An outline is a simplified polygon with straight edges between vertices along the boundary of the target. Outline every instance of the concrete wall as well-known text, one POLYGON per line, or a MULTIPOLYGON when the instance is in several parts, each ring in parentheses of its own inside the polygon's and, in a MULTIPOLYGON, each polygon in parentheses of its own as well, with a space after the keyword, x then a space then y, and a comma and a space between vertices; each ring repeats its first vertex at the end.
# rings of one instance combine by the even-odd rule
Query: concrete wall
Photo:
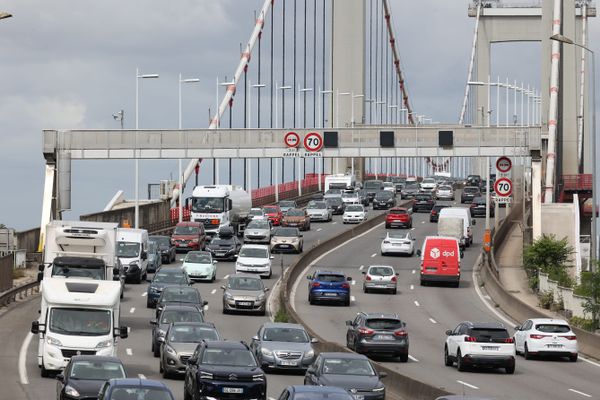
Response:
MULTIPOLYGON (((542 234, 551 235, 555 235, 557 239, 567 238, 568 243, 574 250, 578 247, 579 233, 576 228, 576 223, 579 218, 576 205, 565 203, 555 203, 551 204, 542 204, 541 214, 542 226, 542 234)), ((569 269, 569 274, 575 279, 577 272, 576 266, 576 253, 570 257, 570 262, 574 267, 569 269)))
POLYGON ((557 282, 549 279, 548 275, 540 272, 539 275, 539 286, 540 292, 553 292, 554 302, 559 302, 562 298, 564 306, 564 309, 572 312, 572 316, 583 318, 592 317, 584 312, 583 304, 587 299, 586 297, 575 295, 572 289, 559 286, 557 282))
POLYGON ((32 253, 37 252, 38 248, 39 238, 40 232, 40 228, 34 228, 29 230, 16 233, 17 248, 21 249, 25 249, 28 253, 32 253))
MULTIPOLYGON (((170 220, 170 203, 166 201, 140 205, 139 210, 139 225, 141 228, 159 222, 170 220)), ((127 220, 131 226, 133 226, 134 220, 135 208, 133 204, 129 207, 121 208, 114 210, 95 213, 80 216, 80 220, 84 221, 107 222, 115 222, 121 224, 127 220)))

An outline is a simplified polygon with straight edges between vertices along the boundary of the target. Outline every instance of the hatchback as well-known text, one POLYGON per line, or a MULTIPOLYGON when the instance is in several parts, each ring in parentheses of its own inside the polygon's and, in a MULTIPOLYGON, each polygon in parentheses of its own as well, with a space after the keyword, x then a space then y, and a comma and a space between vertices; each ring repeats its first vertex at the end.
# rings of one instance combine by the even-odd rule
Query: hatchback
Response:
POLYGON ((437 188, 436 193, 436 197, 439 199, 450 200, 454 200, 455 198, 454 191, 452 187, 453 186, 446 185, 442 185, 437 188))
POLYGON ((331 210, 332 214, 335 215, 341 215, 343 214, 345 210, 346 204, 341 198, 328 198, 326 201, 327 206, 329 210, 331 210))
POLYGON ((410 231, 388 231, 381 244, 381 255, 383 256, 393 254, 411 256, 413 256, 415 251, 415 239, 410 231))
POLYGON ((364 293, 368 293, 370 291, 391 291, 392 294, 396 294, 397 290, 397 278, 399 274, 395 272, 394 268, 391 266, 377 265, 373 265, 368 267, 367 271, 363 271, 364 278, 363 283, 363 289, 364 293))
POLYGON ((169 305, 187 305, 196 306, 199 310, 203 311, 204 307, 209 303, 202 299, 200 292, 195 288, 187 286, 169 286, 164 289, 156 305, 156 318, 159 318, 160 314, 165 307, 169 305))
POLYGON ((386 229, 395 227, 399 227, 412 228, 412 216, 406 208, 396 207, 389 210, 386 215, 386 220, 385 225, 386 229))
POLYGON ((248 225, 244 231, 244 243, 256 243, 267 244, 270 242, 272 225, 269 221, 265 220, 252 220, 248 225))
POLYGON ((396 204, 395 196, 395 192, 387 191, 384 190, 376 193, 373 199, 373 209, 388 209, 395 206, 396 204))
POLYGON ((289 252, 302 253, 303 249, 303 235, 300 233, 298 228, 286 227, 279 227, 274 230, 271 241, 270 246, 272 253, 281 252, 289 252))
POLYGON ((367 218, 367 213, 363 205, 352 204, 347 206, 345 211, 342 217, 344 224, 351 223, 359 223, 364 222, 367 218))
POLYGON ((207 280, 212 282, 216 279, 217 269, 216 265, 217 261, 212 259, 212 253, 208 251, 192 251, 187 254, 183 262, 182 269, 186 271, 191 281, 207 280))
POLYGON ((311 221, 323 221, 328 222, 332 220, 332 211, 328 207, 326 201, 310 201, 305 209, 310 217, 311 221))
POLYGON ((353 350, 360 354, 392 356, 393 357, 399 357, 401 362, 407 362, 409 353, 409 340, 408 333, 405 329, 406 325, 396 313, 371 313, 359 312, 353 320, 346 321, 347 328, 346 339, 346 344, 348 348, 353 350))
POLYGON ((413 206, 413 211, 418 212, 423 211, 430 212, 434 206, 435 202, 433 195, 430 193, 422 193, 415 196, 415 200, 413 206))
POLYGON ((236 273, 240 272, 261 274, 260 276, 268 279, 272 276, 271 261, 274 257, 270 253, 269 246, 265 245, 258 245, 244 244, 241 248, 235 266, 236 273))
POLYGON ((312 344, 318 341, 310 337, 303 326, 298 324, 286 323, 267 322, 260 327, 256 335, 252 338, 252 342, 250 346, 259 361, 259 364, 265 371, 267 368, 278 369, 306 370, 313 362, 315 358, 315 351, 312 344))
POLYGON ((175 400, 171 390, 165 384, 160 381, 136 378, 125 378, 123 379, 111 379, 103 385, 98 394, 98 398, 105 400, 135 400, 139 399, 156 400, 175 400))
POLYGON ((57 400, 74 400, 82 398, 89 399, 96 399, 99 391, 106 381, 115 378, 125 378, 126 374, 123 364, 118 358, 93 355, 81 355, 77 356, 73 356, 63 371, 56 376, 57 381, 57 400))
POLYGON ((318 270, 312 275, 308 275, 307 278, 309 280, 308 289, 308 302, 312 305, 319 301, 328 302, 335 302, 342 303, 345 307, 350 305, 350 282, 352 279, 341 272, 327 271, 322 271, 318 270))
MULTIPOLYGON (((486 217, 486 197, 480 196, 473 198, 470 208, 471 217, 486 217)), ((492 199, 490 196, 490 206, 489 210, 491 219, 495 214, 495 207, 492 199)))
POLYGON ((204 315, 202 309, 196 306, 186 305, 168 305, 161 311, 159 318, 150 320, 150 324, 153 325, 152 332, 152 342, 151 346, 154 357, 159 357, 160 353, 161 338, 164 338, 169 325, 174 322, 204 322, 204 315))
POLYGON ((276 226, 280 225, 283 214, 279 205, 267 205, 269 206, 264 206, 263 209, 268 220, 275 226, 276 226))
POLYGON ((516 331, 514 335, 516 354, 522 354, 526 359, 530 359, 534 356, 551 356, 568 357, 570 361, 576 362, 578 358, 578 348, 577 337, 567 322, 563 320, 544 318, 526 320, 522 325, 515 327, 516 331))
POLYGON ((255 312, 261 315, 265 315, 266 311, 266 294, 269 289, 264 286, 261 278, 251 275, 237 273, 229 276, 225 285, 221 286, 223 290, 223 314, 233 311, 248 312, 255 312))
POLYGON ((446 208, 452 206, 448 204, 444 204, 436 203, 432 209, 430 213, 430 222, 438 222, 439 218, 440 210, 444 208, 446 208))

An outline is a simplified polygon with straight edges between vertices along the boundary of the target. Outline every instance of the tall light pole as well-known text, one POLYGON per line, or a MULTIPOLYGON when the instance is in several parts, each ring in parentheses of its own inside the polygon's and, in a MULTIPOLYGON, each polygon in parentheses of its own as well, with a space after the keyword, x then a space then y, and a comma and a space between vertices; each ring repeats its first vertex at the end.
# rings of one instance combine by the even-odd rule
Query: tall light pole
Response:
POLYGON ((136 131, 135 136, 134 157, 135 159, 135 203, 134 222, 134 226, 136 229, 139 228, 139 167, 138 144, 139 116, 139 83, 141 79, 152 79, 159 78, 159 74, 148 74, 140 75, 139 68, 136 68, 136 91, 135 114, 135 127, 136 131))
POLYGON ((597 260, 597 240, 596 235, 597 228, 596 224, 597 202, 597 190, 596 163, 596 133, 596 100, 595 77, 596 73, 595 62, 595 52, 585 46, 575 42, 569 38, 559 34, 555 34, 549 38, 551 39, 566 44, 574 45, 589 52, 591 55, 591 77, 590 82, 592 89, 591 103, 592 113, 591 147, 592 173, 592 211, 591 228, 592 235, 591 248, 591 260, 597 260))
MULTIPOLYGON (((182 84, 193 83, 197 83, 200 81, 198 78, 194 78, 182 79, 182 75, 180 72, 178 82, 178 129, 181 130, 182 128, 182 84)), ((182 222, 183 218, 183 185, 182 162, 181 157, 178 161, 179 187, 179 222, 182 222)))
POLYGON ((0 12, 0 20, 2 19, 11 18, 12 16, 12 14, 5 12, 0 12))

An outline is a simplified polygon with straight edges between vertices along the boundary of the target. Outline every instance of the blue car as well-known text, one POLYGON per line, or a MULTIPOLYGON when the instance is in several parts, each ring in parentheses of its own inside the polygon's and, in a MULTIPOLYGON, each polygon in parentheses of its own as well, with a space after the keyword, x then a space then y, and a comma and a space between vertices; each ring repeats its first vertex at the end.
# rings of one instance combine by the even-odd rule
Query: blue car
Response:
POLYGON ((347 277, 344 273, 337 271, 322 271, 318 270, 312 275, 308 275, 307 278, 309 280, 308 291, 309 291, 308 298, 309 303, 313 305, 318 302, 334 302, 341 303, 345 306, 350 306, 350 281, 352 281, 352 277, 347 277))
POLYGON ((134 378, 121 378, 119 379, 111 379, 105 382, 100 391, 99 398, 106 400, 128 400, 135 399, 168 400, 174 400, 174 396, 168 387, 163 383, 159 381, 134 378))

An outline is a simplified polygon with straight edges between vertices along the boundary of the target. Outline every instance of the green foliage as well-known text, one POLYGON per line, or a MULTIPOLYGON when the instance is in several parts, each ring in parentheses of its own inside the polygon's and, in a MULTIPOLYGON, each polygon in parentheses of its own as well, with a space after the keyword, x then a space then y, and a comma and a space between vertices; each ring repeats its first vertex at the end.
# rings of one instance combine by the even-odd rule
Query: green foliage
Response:
POLYGON ((594 329, 594 324, 592 319, 588 319, 574 316, 569 319, 569 323, 573 326, 583 329, 587 331, 593 331, 594 329))
POLYGON ((592 328, 596 330, 599 326, 600 308, 600 272, 598 271, 599 265, 596 266, 597 271, 586 273, 586 280, 584 281, 582 275, 582 282, 581 286, 584 287, 584 291, 589 292, 588 299, 583 304, 584 312, 591 314, 592 328))
POLYGON ((547 309, 551 309, 550 308, 554 302, 553 292, 551 291, 547 291, 542 293, 539 297, 539 303, 540 307, 547 309))
POLYGON ((287 313, 285 309, 279 309, 274 318, 274 322, 278 322, 285 323, 289 322, 289 316, 287 313))
POLYGON ((581 273, 581 284, 576 286, 574 289, 574 294, 585 297, 592 297, 592 281, 594 273, 589 271, 585 271, 581 273))
POLYGON ((539 282, 532 278, 538 275, 538 271, 548 274, 550 279, 558 282, 559 285, 565 287, 572 287, 573 281, 568 273, 568 268, 572 267, 569 262, 569 257, 574 253, 573 248, 569 245, 566 237, 558 241, 554 235, 543 235, 531 245, 525 248, 523 254, 524 267, 528 276, 530 284, 536 290, 539 286, 539 282))

